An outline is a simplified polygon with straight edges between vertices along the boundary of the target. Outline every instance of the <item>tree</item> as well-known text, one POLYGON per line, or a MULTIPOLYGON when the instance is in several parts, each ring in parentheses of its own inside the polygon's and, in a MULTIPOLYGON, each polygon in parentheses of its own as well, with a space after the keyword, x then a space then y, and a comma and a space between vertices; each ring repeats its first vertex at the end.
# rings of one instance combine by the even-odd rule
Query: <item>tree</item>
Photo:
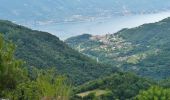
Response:
POLYGON ((14 57, 14 53, 15 45, 12 45, 14 44, 8 42, 8 43, 4 41, 3 37, 2 36, 1 34, 0 36, 0 97, 4 96, 7 91, 11 91, 11 90, 16 88, 17 84, 23 81, 25 80, 23 79, 27 79, 23 76, 25 76, 24 70, 19 67, 22 67, 23 66, 23 62, 20 60, 16 60, 14 57))
POLYGON ((40 71, 39 75, 38 73, 38 79, 37 77, 36 82, 41 94, 44 99, 57 100, 69 100, 71 93, 71 86, 67 84, 66 79, 64 76, 56 76, 55 74, 51 74, 51 73, 55 73, 54 70, 51 70, 47 71, 40 71))
POLYGON ((18 85, 15 91, 12 95, 13 95, 12 98, 16 98, 13 100, 41 100, 39 99, 48 100, 69 100, 71 93, 71 86, 67 84, 66 85, 66 80, 64 76, 56 76, 53 74, 50 73, 55 73, 52 70, 48 71, 40 70, 42 71, 37 70, 38 77, 33 81, 29 81, 18 85))
POLYGON ((135 98, 135 100, 170 100, 170 89, 165 89, 161 87, 156 86, 152 86, 149 90, 140 92, 139 95, 138 94, 135 98))

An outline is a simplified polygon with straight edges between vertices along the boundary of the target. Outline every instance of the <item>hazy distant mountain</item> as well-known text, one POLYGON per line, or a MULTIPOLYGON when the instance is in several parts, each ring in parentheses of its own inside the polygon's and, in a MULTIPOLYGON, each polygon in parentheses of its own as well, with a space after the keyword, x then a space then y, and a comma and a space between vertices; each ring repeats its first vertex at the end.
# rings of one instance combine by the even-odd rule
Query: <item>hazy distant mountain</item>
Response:
POLYGON ((84 20, 92 20, 96 18, 97 17, 109 17, 115 15, 137 14, 148 13, 152 13, 169 9, 170 7, 170 1, 168 0, 143 0, 139 2, 139 0, 0 0, 0 18, 7 19, 15 21, 31 22, 32 21, 48 21, 56 22, 84 20))

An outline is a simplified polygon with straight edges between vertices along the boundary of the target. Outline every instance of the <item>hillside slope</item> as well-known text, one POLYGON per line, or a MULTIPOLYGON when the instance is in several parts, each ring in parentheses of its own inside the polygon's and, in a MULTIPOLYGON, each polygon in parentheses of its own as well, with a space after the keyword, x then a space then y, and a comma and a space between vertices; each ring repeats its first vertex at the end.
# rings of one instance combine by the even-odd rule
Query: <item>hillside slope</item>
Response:
POLYGON ((10 40, 14 42, 13 43, 17 45, 16 52, 16 57, 25 61, 26 61, 28 66, 34 66, 39 68, 43 68, 56 67, 59 73, 66 74, 70 80, 71 79, 75 84, 80 84, 86 81, 91 80, 104 75, 107 75, 117 70, 117 69, 109 67, 108 65, 103 65, 96 62, 96 61, 89 58, 72 49, 65 44, 56 37, 48 33, 39 31, 32 30, 25 27, 14 24, 8 21, 6 21, 0 20, 0 33, 3 33, 6 40, 10 40))
POLYGON ((170 45, 169 47, 170 41, 170 17, 159 22, 149 24, 145 24, 141 26, 135 28, 129 29, 124 29, 114 34, 109 34, 102 36, 98 36, 84 35, 79 36, 70 38, 65 41, 69 46, 95 59, 98 58, 101 62, 113 64, 125 71, 131 71, 135 72, 140 75, 150 77, 157 79, 160 79, 169 77, 170 75, 169 71, 170 71, 169 65, 170 55, 170 45))
MULTIPOLYGON (((88 100, 90 99, 84 99, 86 98, 92 93, 95 93, 98 98, 101 98, 96 100, 117 100, 115 99, 124 100, 133 100, 132 98, 136 96, 139 92, 140 91, 148 89, 150 86, 155 85, 157 84, 153 82, 143 78, 141 78, 131 73, 115 73, 103 78, 100 78, 96 80, 88 82, 82 85, 75 88, 75 92, 78 94, 75 97, 78 100, 82 100, 81 98, 84 98, 83 100, 88 100)), ((77 100, 76 99, 72 99, 75 100, 77 100)))

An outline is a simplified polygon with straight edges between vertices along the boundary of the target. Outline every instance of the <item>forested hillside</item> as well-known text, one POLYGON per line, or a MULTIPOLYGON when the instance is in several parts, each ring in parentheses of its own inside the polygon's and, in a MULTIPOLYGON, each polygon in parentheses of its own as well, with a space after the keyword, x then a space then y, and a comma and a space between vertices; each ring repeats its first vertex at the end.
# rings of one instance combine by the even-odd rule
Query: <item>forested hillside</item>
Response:
POLYGON ((151 78, 158 79, 162 79, 167 78, 170 76, 169 69, 170 51, 169 53, 170 48, 169 43, 170 45, 170 17, 159 22, 149 24, 145 24, 141 26, 130 29, 124 29, 114 34, 109 34, 102 36, 95 36, 87 35, 87 34, 75 37, 70 38, 65 41, 69 46, 85 54, 94 59, 98 58, 99 61, 105 63, 109 63, 115 65, 125 71, 132 71, 142 76, 153 77, 151 78))
POLYGON ((4 40, 3 36, 0 35, 0 91, 0 98, 6 99, 17 100, 73 100, 111 100, 116 99, 123 100, 127 99, 138 100, 143 100, 144 98, 147 100, 153 99, 158 98, 156 99, 162 98, 159 100, 169 100, 170 96, 169 93, 169 80, 166 80, 159 83, 159 84, 137 76, 133 74, 129 73, 122 73, 120 72, 112 74, 106 77, 100 77, 100 78, 93 81, 88 82, 83 85, 78 86, 74 87, 74 91, 72 91, 72 87, 67 79, 67 78, 62 75, 57 75, 55 72, 54 68, 49 70, 45 69, 46 70, 39 70, 35 68, 33 68, 30 72, 25 66, 24 62, 21 60, 19 60, 14 57, 15 49, 15 45, 12 43, 4 40), (159 85, 164 87, 154 86, 152 85, 159 85), (28 73, 31 72, 31 74, 28 73))
POLYGON ((147 79, 139 77, 134 74, 130 73, 115 73, 106 77, 97 79, 98 80, 91 81, 79 86, 75 88, 74 89, 74 95, 72 98, 72 100, 156 100, 154 99, 161 100, 169 100, 170 98, 170 93, 169 78, 168 80, 160 81, 154 81, 151 79, 147 79))
POLYGON ((47 100, 48 99, 52 100, 53 99, 58 100, 59 98, 62 100, 69 100, 71 93, 72 90, 70 85, 64 76, 55 74, 55 71, 51 69, 50 70, 46 69, 47 70, 39 70, 35 68, 33 68, 31 72, 32 73, 30 76, 28 68, 26 68, 23 60, 16 59, 14 56, 15 50, 15 46, 13 43, 5 41, 2 35, 0 33, 0 99, 19 100, 39 100, 43 99, 47 100))
POLYGON ((5 21, 1 20, 0 23, 0 33, 2 33, 3 34, 5 39, 9 41, 12 41, 16 46, 17 44, 15 57, 23 60, 26 61, 28 66, 34 66, 38 68, 43 69, 54 67, 59 71, 57 72, 64 74, 72 81, 76 84, 80 84, 86 81, 94 79, 101 76, 110 74, 111 73, 116 71, 118 69, 109 66, 109 65, 100 64, 93 60, 83 55, 67 46, 66 44, 61 41, 57 37, 45 32, 37 31, 32 30, 22 26, 14 24, 8 21, 5 21))
POLYGON ((116 74, 112 74, 106 77, 102 78, 92 81, 89 82, 74 89, 75 93, 77 93, 75 97, 76 98, 79 100, 83 99, 84 100, 89 100, 86 98, 93 98, 92 100, 95 100, 94 98, 96 98, 96 100, 101 100, 117 100, 115 99, 122 100, 131 99, 136 96, 139 92, 143 90, 147 90, 150 86, 155 85, 156 85, 156 83, 150 80, 150 81, 146 79, 142 78, 139 77, 131 73, 114 73, 116 74))

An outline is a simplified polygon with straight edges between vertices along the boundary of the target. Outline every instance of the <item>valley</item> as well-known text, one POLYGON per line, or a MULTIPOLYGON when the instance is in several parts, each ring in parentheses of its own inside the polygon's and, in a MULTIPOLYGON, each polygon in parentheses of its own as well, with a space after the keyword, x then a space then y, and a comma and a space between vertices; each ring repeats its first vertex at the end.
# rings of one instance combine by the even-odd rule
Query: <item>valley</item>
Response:
POLYGON ((42 99, 49 100, 61 98, 61 100, 113 100, 117 99, 122 100, 128 99, 133 100, 143 100, 143 98, 147 98, 146 100, 150 100, 149 98, 153 96, 155 98, 163 97, 166 100, 170 99, 169 94, 170 83, 169 76, 169 39, 169 30, 170 18, 167 18, 159 22, 144 25, 134 28, 128 29, 124 29, 114 34, 109 34, 101 36, 100 35, 94 36, 87 34, 74 37, 68 39, 64 42, 54 35, 45 32, 33 30, 23 26, 15 24, 9 21, 0 20, 0 30, 2 33, 0 37, 0 56, 1 60, 0 71, 1 71, 0 76, 0 97, 7 98, 14 98, 24 100, 30 99, 31 100, 38 100, 42 99), (155 97, 155 93, 159 94, 155 97))

